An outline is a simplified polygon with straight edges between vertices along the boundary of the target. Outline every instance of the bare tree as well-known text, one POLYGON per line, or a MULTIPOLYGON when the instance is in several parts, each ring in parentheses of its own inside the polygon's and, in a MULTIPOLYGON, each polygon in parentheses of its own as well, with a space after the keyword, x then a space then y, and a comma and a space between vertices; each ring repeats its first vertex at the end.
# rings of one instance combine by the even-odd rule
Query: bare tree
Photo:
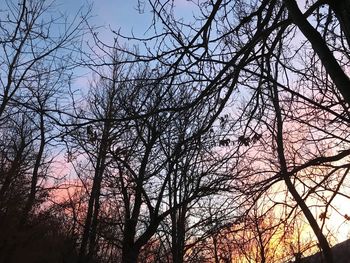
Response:
MULTIPOLYGON (((343 159, 348 155, 347 134, 343 133, 348 125, 349 79, 345 69, 349 62, 348 49, 348 32, 345 14, 349 11, 348 2, 308 1, 302 8, 294 1, 205 1, 199 4, 193 3, 192 7, 197 10, 197 22, 187 23, 176 16, 176 3, 172 1, 148 1, 154 12, 154 26, 157 30, 161 24, 163 31, 155 34, 152 39, 157 48, 156 56, 149 52, 142 55, 136 54, 134 60, 156 61, 165 67, 163 78, 173 80, 179 76, 186 83, 190 83, 200 91, 190 102, 186 103, 186 107, 193 107, 202 103, 215 94, 221 94, 220 106, 214 109, 213 119, 217 119, 230 98, 234 97, 236 91, 244 90, 249 97, 243 115, 247 117, 240 141, 244 146, 249 146, 253 137, 262 134, 256 130, 264 120, 264 114, 273 113, 276 117, 270 127, 271 137, 273 156, 279 159, 280 170, 276 176, 266 177, 253 189, 267 190, 276 181, 283 179, 291 195, 303 212, 313 229, 328 262, 333 262, 330 248, 315 214, 311 211, 291 178, 310 168, 343 159), (301 100, 306 111, 318 115, 312 121, 321 121, 326 126, 321 128, 314 124, 310 124, 305 132, 314 139, 313 147, 318 150, 305 159, 293 166, 294 157, 286 154, 286 119, 290 117, 299 125, 307 126, 302 115, 292 117, 288 109, 291 105, 300 105, 297 100, 301 100), (339 154, 328 153, 324 157, 322 150, 327 136, 331 137, 339 154), (294 103, 281 106, 278 97, 281 91, 294 103), (340 134, 333 129, 332 116, 341 129, 340 134), (301 45, 294 44, 297 40, 301 45), (296 87, 302 83, 302 88, 296 87)), ((329 175, 339 174, 337 187, 333 189, 334 195, 326 201, 329 206, 344 182, 347 166, 334 165, 329 175), (344 171, 342 178, 340 170, 344 171)), ((303 185, 312 191, 319 187, 326 187, 326 179, 313 187, 308 184, 303 185)), ((298 147, 299 143, 295 142, 292 147, 298 147)), ((262 191, 249 191, 254 194, 262 191)), ((251 179, 259 174, 253 173, 251 179)), ((174 110, 181 111, 181 106, 174 110)), ((150 42, 145 43, 147 49, 150 42)))
POLYGON ((58 124, 63 111, 61 107, 72 76, 72 70, 76 66, 75 57, 80 54, 79 48, 81 43, 84 24, 88 15, 82 13, 70 21, 62 14, 57 14, 53 2, 41 1, 28 1, 24 0, 19 2, 4 1, 1 8, 0 29, 0 42, 1 46, 0 57, 1 70, 0 77, 0 113, 1 159, 0 192, 1 200, 0 211, 1 230, 10 229, 2 232, 2 239, 1 254, 5 256, 4 262, 17 261, 16 254, 32 245, 30 241, 33 236, 44 231, 45 226, 43 218, 47 215, 48 223, 56 224, 56 218, 54 214, 48 216, 44 211, 49 205, 42 206, 48 199, 49 193, 58 177, 51 169, 59 151, 56 147, 60 145, 58 124), (39 233, 30 232, 35 228, 39 233), (42 228, 36 226, 42 223, 42 228), (50 12, 56 12, 55 16, 50 12), (65 24, 65 28, 60 27, 65 24))

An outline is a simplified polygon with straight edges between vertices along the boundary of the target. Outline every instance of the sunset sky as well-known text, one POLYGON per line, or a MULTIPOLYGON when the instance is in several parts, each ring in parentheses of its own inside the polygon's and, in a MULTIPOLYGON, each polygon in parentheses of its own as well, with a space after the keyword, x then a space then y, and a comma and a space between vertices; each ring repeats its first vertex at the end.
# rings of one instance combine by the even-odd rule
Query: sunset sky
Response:
MULTIPOLYGON (((92 3, 92 7, 90 23, 94 26, 100 26, 104 28, 104 30, 99 30, 99 37, 107 43, 113 39, 113 34, 110 30, 120 30, 121 33, 125 35, 129 35, 133 33, 138 37, 147 36, 147 32, 152 21, 152 14, 149 7, 147 7, 147 1, 140 1, 146 3, 145 9, 143 13, 141 13, 137 10, 138 4, 138 0, 131 0, 127 1, 123 0, 100 0, 96 1, 78 0, 57 0, 56 3, 60 11, 64 12, 71 18, 73 18, 80 8, 85 8, 92 3)), ((350 229, 349 225, 340 214, 335 211, 330 210, 328 214, 327 225, 328 228, 338 235, 338 241, 342 241, 348 238, 350 234, 350 229)), ((191 2, 184 0, 175 0, 177 15, 188 19, 192 18, 193 9, 191 9, 191 2)), ((334 201, 334 206, 339 209, 340 213, 345 214, 347 210, 350 215, 350 204, 346 202, 346 198, 338 196, 334 201)), ((320 212, 316 210, 316 214, 320 212)))
POLYGON ((350 6, 346 5, 350 1, 312 0, 43 0, 0 0, 0 263, 35 262, 102 262, 180 262, 206 263, 219 262, 245 262, 278 263, 293 262, 320 251, 327 263, 337 262, 333 246, 350 238, 350 70, 350 26, 350 6))

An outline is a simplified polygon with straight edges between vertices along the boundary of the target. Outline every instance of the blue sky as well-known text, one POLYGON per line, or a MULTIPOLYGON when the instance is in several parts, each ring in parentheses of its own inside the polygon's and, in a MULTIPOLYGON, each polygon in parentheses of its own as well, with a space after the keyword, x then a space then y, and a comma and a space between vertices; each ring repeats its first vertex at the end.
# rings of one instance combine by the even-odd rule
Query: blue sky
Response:
MULTIPOLYGON (((147 30, 151 24, 152 14, 147 4, 148 0, 143 0, 146 4, 145 12, 141 14, 137 11, 138 0, 94 0, 96 1, 88 0, 56 0, 56 4, 58 5, 60 10, 65 12, 69 15, 74 15, 81 6, 93 5, 92 14, 94 16, 91 20, 92 25, 103 26, 108 29, 110 27, 115 30, 121 29, 121 33, 130 35, 131 31, 137 36, 141 37, 147 30)), ((178 12, 176 13, 180 16, 185 16, 189 18, 192 14, 191 4, 188 0, 175 0, 175 4, 178 12)), ((109 34, 110 30, 105 30, 102 34, 109 34)))
POLYGON ((116 30, 120 28, 123 33, 130 33, 132 29, 136 34, 143 34, 147 29, 151 21, 151 14, 149 11, 141 14, 136 10, 137 4, 137 0, 97 0, 93 1, 81 0, 56 0, 60 10, 65 12, 69 15, 74 15, 78 9, 82 6, 86 6, 92 3, 93 7, 92 12, 93 17, 91 20, 91 24, 99 26, 103 26, 107 28, 110 26, 111 28, 116 30))
MULTIPOLYGON (((79 9, 84 6, 86 7, 91 4, 93 6, 91 14, 93 16, 89 21, 91 25, 105 27, 105 29, 99 29, 99 38, 107 42, 113 39, 113 35, 109 29, 118 30, 120 29, 124 35, 130 35, 132 31, 137 36, 142 38, 151 24, 152 20, 152 14, 147 0, 141 0, 146 4, 145 12, 141 14, 137 11, 138 0, 44 0, 48 3, 53 3, 55 9, 66 14, 71 20, 79 9)), ((193 5, 194 4, 187 0, 174 0, 176 8, 176 15, 180 17, 186 17, 186 20, 192 20, 193 5)), ((22 0, 0 0, 0 10, 6 9, 6 2, 15 5, 22 0)))

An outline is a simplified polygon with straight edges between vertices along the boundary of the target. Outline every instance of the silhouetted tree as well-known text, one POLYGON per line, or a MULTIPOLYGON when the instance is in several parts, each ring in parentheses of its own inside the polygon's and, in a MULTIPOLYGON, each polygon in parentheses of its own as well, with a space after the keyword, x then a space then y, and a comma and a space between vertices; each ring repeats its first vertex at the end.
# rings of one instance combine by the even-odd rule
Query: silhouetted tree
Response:
MULTIPOLYGON (((160 63, 164 69, 163 78, 171 80, 180 76, 184 83, 189 83, 199 91, 185 106, 194 108, 217 94, 221 95, 220 106, 214 109, 212 119, 217 119, 225 105, 230 105, 235 111, 238 106, 227 102, 236 97, 236 92, 243 91, 246 101, 240 122, 242 129, 239 141, 242 146, 250 147, 252 138, 260 135, 264 138, 264 124, 261 131, 258 127, 269 113, 275 115, 274 124, 269 125, 266 143, 272 143, 271 154, 279 160, 280 169, 276 177, 266 177, 255 186, 260 187, 260 191, 249 191, 256 194, 269 188, 275 181, 284 180, 289 192, 308 220, 313 229, 323 251, 327 262, 333 262, 329 245, 321 230, 321 226, 317 221, 317 217, 308 207, 291 178, 301 172, 313 167, 342 159, 348 155, 347 138, 348 134, 344 132, 349 122, 348 109, 350 99, 348 86, 350 82, 346 70, 349 63, 348 49, 349 43, 347 22, 349 7, 347 1, 307 1, 302 8, 295 0, 275 1, 230 1, 220 0, 189 4, 195 11, 196 21, 186 23, 183 19, 177 17, 176 1, 156 1, 149 0, 149 4, 154 12, 154 28, 163 28, 162 32, 157 31, 150 42, 145 41, 146 51, 149 43, 155 43, 156 52, 147 52, 133 56, 135 61, 145 60, 160 63), (309 155, 304 164, 297 162, 293 169, 292 162, 297 159, 286 155, 286 147, 299 145, 294 141, 287 142, 286 118, 294 118, 296 125, 305 125, 306 118, 301 114, 289 114, 290 105, 305 105, 302 109, 315 115, 306 132, 315 142, 312 147, 320 150, 309 155), (326 141, 327 132, 334 141, 331 147, 340 154, 324 153, 322 141, 326 141), (339 133, 334 130, 332 119, 342 127, 339 133), (280 100, 285 101, 287 98, 292 103, 280 105, 280 100), (320 129, 317 119, 325 126, 320 129), (277 98, 282 94, 282 99, 277 98)), ((338 166, 330 174, 341 174, 340 170, 344 171, 344 177, 339 176, 333 197, 326 201, 328 207, 341 188, 347 168, 338 166)), ((326 186, 326 180, 317 184, 316 188, 326 186)), ((315 190, 311 183, 307 183, 306 188, 315 190)), ((252 173, 247 178, 254 178, 258 173, 252 173)), ((181 106, 175 109, 181 112, 181 106)), ((304 142, 309 142, 306 135, 304 142)), ((120 38, 124 36, 116 32, 120 38)), ((311 144, 307 145, 311 152, 311 144)))

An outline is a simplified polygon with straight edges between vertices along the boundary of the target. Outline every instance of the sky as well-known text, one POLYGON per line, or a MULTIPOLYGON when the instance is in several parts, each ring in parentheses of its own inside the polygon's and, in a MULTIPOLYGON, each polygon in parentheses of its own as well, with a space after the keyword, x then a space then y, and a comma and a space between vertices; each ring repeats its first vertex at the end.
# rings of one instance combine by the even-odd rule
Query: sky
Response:
POLYGON ((87 6, 92 5, 91 17, 88 22, 93 26, 104 27, 99 29, 99 37, 102 37, 104 41, 112 40, 113 38, 109 28, 116 30, 120 29, 124 34, 128 34, 132 31, 138 35, 142 35, 147 29, 147 25, 149 25, 151 21, 151 12, 141 14, 136 10, 137 6, 137 0, 97 0, 93 1, 83 0, 56 0, 55 3, 60 11, 64 12, 69 17, 72 19, 82 6, 85 10, 87 6))
MULTIPOLYGON (((56 3, 61 11, 66 12, 68 16, 74 16, 80 7, 92 4, 92 18, 90 21, 92 25, 105 27, 105 31, 101 29, 101 34, 103 34, 103 38, 112 39, 113 36, 110 31, 109 28, 116 30, 120 29, 122 34, 129 35, 132 31, 137 37, 142 37, 147 31, 152 21, 152 14, 146 0, 142 0, 146 7, 144 12, 140 13, 137 9, 138 5, 138 0, 94 0, 96 1, 88 0, 56 0, 56 3)), ((192 4, 187 0, 175 0, 175 4, 179 15, 189 17, 192 13, 190 6, 192 4)))

